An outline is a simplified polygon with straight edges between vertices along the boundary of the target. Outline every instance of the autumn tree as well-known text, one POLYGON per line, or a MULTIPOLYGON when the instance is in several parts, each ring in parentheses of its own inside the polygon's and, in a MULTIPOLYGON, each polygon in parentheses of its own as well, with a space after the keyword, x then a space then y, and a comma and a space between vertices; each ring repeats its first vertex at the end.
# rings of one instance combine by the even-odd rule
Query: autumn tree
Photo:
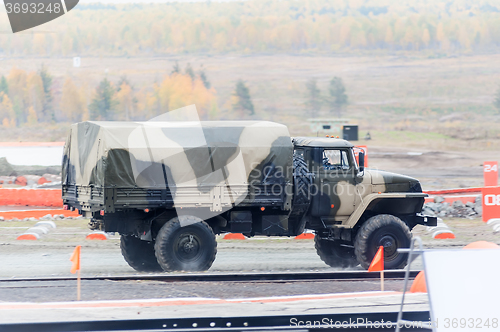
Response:
POLYGON ((315 117, 320 110, 322 103, 321 96, 321 92, 317 85, 317 80, 313 78, 312 78, 306 82, 307 96, 307 100, 306 104, 308 107, 310 111, 311 117, 315 117))
POLYGON ((123 75, 120 79, 116 85, 117 91, 118 92, 120 91, 123 84, 125 84, 133 89, 133 88, 126 75, 123 75))
POLYGON ((85 110, 85 105, 84 101, 80 92, 73 82, 71 78, 67 77, 63 85, 61 101, 60 102, 60 108, 65 117, 72 122, 77 122, 82 120, 82 116, 85 110))
MULTIPOLYGON (((163 112, 170 111, 190 105, 195 104, 201 119, 207 119, 212 106, 215 100, 215 89, 207 89, 199 77, 192 80, 190 76, 186 74, 175 73, 171 75, 166 76, 162 82, 157 88, 157 96, 163 112)), ((151 102, 154 102, 154 94, 151 97, 151 102)))
POLYGON ((178 61, 176 61, 172 70, 171 74, 179 74, 181 71, 178 61))
POLYGON ((390 49, 392 49, 394 42, 394 37, 392 27, 388 26, 386 30, 384 41, 389 48, 390 49))
POLYGON ((47 68, 43 64, 38 72, 38 74, 42 81, 44 96, 42 103, 42 107, 41 112, 43 122, 44 121, 56 121, 55 116, 53 108, 52 84, 52 76, 48 72, 47 68))
POLYGON ((133 95, 133 91, 130 85, 124 81, 120 86, 119 90, 116 95, 117 102, 118 102, 117 106, 117 110, 120 114, 120 118, 121 117, 128 121, 130 120, 134 110, 135 106, 136 100, 133 95))
POLYGON ((8 85, 9 89, 9 97, 13 105, 15 116, 16 125, 26 122, 26 112, 29 106, 29 101, 27 87, 27 75, 25 71, 18 69, 14 67, 10 72, 7 78, 8 85))
POLYGON ((107 120, 111 120, 113 116, 113 112, 117 106, 117 102, 115 98, 115 90, 113 86, 110 81, 105 77, 99 84, 95 91, 92 101, 89 106, 90 114, 92 119, 107 120))
POLYGON ((202 68, 199 73, 199 76, 204 85, 207 89, 209 89, 211 88, 211 84, 208 80, 204 70, 202 68))
POLYGON ((190 76, 193 81, 194 81, 195 77, 195 75, 194 71, 191 66, 190 63, 188 63, 185 70, 185 74, 190 76))
POLYGON ((42 78, 35 72, 28 73, 27 82, 27 90, 29 101, 29 105, 26 111, 27 122, 30 124, 35 124, 39 121, 42 114, 43 106, 44 105, 45 95, 42 78))
POLYGON ((6 76, 2 76, 0 80, 0 93, 2 92, 7 95, 8 95, 9 92, 7 80, 5 77, 6 76))
POLYGON ((244 80, 239 80, 236 85, 236 89, 233 93, 233 110, 241 111, 245 112, 249 112, 250 115, 254 115, 254 107, 253 103, 251 99, 250 93, 248 88, 243 81, 244 80))
POLYGON ((427 28, 425 28, 422 35, 422 41, 425 47, 428 47, 431 39, 429 31, 427 28))
POLYGON ((345 92, 346 90, 344 85, 342 79, 338 77, 334 77, 330 82, 329 87, 329 97, 326 99, 332 111, 336 112, 339 118, 341 117, 342 109, 348 102, 348 97, 345 92))
MULTIPOLYGON (((487 0, 473 1, 425 0, 417 2, 409 0, 393 1, 373 1, 357 0, 335 1, 321 0, 297 2, 284 1, 270 2, 253 1, 244 2, 221 2, 207 6, 206 2, 186 3, 180 2, 167 6, 155 5, 138 8, 124 4, 114 4, 111 11, 105 6, 83 11, 73 20, 70 27, 62 26, 64 21, 53 22, 61 29, 68 28, 68 33, 57 35, 22 36, 14 40, 6 35, 0 37, 3 53, 13 55, 46 54, 52 56, 68 55, 74 53, 131 56, 153 52, 183 55, 190 53, 221 52, 242 52, 246 54, 268 52, 285 52, 304 50, 321 53, 341 49, 354 52, 358 49, 417 50, 422 48, 447 51, 451 51, 460 46, 470 51, 495 50, 500 48, 500 22, 497 18, 499 7, 498 0, 487 0), (139 18, 147 24, 129 24, 139 18), (154 20, 158 16, 163 20, 154 20)), ((185 73, 177 68, 173 73, 185 73)))
POLYGON ((0 120, 2 121, 2 125, 5 127, 15 127, 16 125, 16 117, 14 112, 13 105, 9 98, 7 94, 6 94, 2 91, 0 91, 0 120))
POLYGON ((27 123, 30 125, 34 125, 38 123, 38 116, 36 111, 34 107, 32 106, 31 105, 28 109, 27 116, 27 123))

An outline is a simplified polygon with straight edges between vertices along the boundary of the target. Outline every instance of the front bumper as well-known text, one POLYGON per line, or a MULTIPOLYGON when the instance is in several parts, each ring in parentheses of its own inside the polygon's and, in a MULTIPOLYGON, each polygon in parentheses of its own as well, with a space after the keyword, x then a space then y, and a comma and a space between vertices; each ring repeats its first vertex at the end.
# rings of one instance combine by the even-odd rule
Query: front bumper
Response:
POLYGON ((418 214, 415 216, 415 220, 416 224, 425 225, 423 226, 428 226, 432 227, 437 226, 437 217, 421 215, 422 214, 418 214))

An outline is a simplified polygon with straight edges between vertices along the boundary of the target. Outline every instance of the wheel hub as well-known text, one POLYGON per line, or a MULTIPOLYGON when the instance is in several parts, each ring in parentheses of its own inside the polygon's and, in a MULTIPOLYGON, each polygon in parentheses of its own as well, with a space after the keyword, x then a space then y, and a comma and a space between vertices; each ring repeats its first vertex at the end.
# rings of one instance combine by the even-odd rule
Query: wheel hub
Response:
POLYGON ((389 235, 385 235, 380 239, 379 244, 379 245, 384 247, 384 256, 387 257, 391 257, 397 254, 397 248, 398 248, 396 239, 393 236, 389 235))
POLYGON ((178 252, 179 256, 183 259, 191 259, 195 257, 198 253, 199 251, 199 243, 196 237, 191 234, 186 234, 180 238, 178 245, 178 252))

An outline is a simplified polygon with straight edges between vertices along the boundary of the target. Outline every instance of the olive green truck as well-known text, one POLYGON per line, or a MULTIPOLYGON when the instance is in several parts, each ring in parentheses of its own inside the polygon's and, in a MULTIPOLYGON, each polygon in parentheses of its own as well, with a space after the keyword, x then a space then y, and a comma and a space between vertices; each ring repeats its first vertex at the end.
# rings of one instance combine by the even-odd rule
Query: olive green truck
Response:
POLYGON ((366 269, 380 246, 384 247, 385 269, 397 269, 406 266, 407 256, 396 249, 410 247, 412 228, 416 225, 436 226, 437 218, 420 215, 425 196, 418 180, 402 175, 365 168, 362 151, 357 164, 353 144, 342 139, 311 137, 290 137, 287 127, 277 123, 262 121, 173 122, 85 122, 72 125, 64 150, 62 180, 62 196, 65 209, 78 210, 81 215, 90 219, 90 229, 120 233, 122 254, 130 266, 138 271, 197 271, 209 269, 215 259, 217 248, 215 235, 223 233, 242 233, 246 236, 297 236, 307 229, 315 232, 315 247, 320 258, 331 267, 348 268, 359 264, 366 269))

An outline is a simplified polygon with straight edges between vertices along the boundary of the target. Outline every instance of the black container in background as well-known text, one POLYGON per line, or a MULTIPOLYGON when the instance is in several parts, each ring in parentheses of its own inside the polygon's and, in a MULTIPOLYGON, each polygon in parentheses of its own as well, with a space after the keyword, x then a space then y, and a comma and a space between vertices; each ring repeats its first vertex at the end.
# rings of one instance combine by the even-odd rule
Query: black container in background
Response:
POLYGON ((349 141, 358 141, 358 125, 345 125, 343 126, 342 135, 343 139, 349 141))

